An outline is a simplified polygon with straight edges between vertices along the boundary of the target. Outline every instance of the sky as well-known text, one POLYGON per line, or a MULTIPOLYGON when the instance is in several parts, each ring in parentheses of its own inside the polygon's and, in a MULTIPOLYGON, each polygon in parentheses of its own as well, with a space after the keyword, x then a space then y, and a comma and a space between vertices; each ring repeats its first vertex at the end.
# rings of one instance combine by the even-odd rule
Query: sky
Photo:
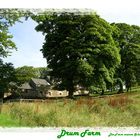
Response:
MULTIPOLYGON (((85 9, 85 8, 94 10, 99 15, 107 21, 111 23, 114 22, 118 23, 120 22, 137 25, 140 26, 140 0, 74 0, 76 1, 70 0, 45 0, 49 2, 47 4, 43 4, 44 0, 40 0, 37 4, 35 0, 34 3, 30 4, 30 3, 24 7, 25 6, 25 2, 23 3, 16 0, 12 0, 16 2, 16 7, 21 8, 55 8, 59 9, 63 8, 67 9, 68 8, 72 8, 85 9)), ((11 34, 13 34, 13 40, 15 43, 18 49, 17 51, 13 51, 11 56, 3 60, 6 62, 11 62, 13 63, 15 67, 20 67, 25 65, 37 67, 44 67, 47 65, 46 61, 43 57, 42 52, 41 54, 40 50, 44 41, 44 37, 40 32, 36 32, 34 29, 37 24, 33 21, 29 20, 22 23, 17 23, 11 28, 10 29, 11 34)), ((8 7, 10 7, 13 5, 9 5, 8 0, 4 0, 4 3, 0 4, 4 7, 8 5, 8 7)), ((15 9, 15 4, 14 7, 15 9)))
POLYGON ((29 66, 40 67, 45 67, 47 63, 46 64, 46 59, 44 59, 41 51, 40 50, 42 47, 44 39, 44 37, 41 32, 36 32, 35 28, 37 24, 36 22, 30 19, 26 20, 28 21, 22 20, 24 22, 22 23, 19 22, 14 25, 14 26, 10 28, 10 32, 13 36, 13 42, 15 42, 17 49, 17 50, 12 51, 11 56, 10 56, 3 60, 6 62, 11 62, 13 63, 15 67, 20 67, 25 65, 29 66))

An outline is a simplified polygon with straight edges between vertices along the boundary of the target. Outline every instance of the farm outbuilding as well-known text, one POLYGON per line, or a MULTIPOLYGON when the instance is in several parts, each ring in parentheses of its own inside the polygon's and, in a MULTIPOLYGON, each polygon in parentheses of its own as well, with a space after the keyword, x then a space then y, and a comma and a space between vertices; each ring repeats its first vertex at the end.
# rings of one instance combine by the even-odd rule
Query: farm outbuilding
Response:
POLYGON ((23 84, 19 87, 21 93, 20 94, 22 98, 41 98, 46 97, 47 92, 48 94, 48 89, 50 89, 50 85, 51 87, 50 83, 48 83, 45 79, 41 79, 33 78, 28 82, 23 84))
POLYGON ((53 90, 51 89, 51 85, 47 80, 43 79, 32 78, 28 83, 26 83, 22 84, 19 88, 21 97, 24 98, 40 98, 55 97, 65 97, 69 94, 68 93, 65 89, 64 91, 53 90))

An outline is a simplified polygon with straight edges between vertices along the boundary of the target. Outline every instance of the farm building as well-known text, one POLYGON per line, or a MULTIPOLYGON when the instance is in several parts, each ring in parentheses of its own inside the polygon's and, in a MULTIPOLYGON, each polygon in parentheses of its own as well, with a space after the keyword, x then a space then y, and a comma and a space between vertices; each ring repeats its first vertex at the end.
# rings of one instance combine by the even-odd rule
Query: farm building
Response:
MULTIPOLYGON (((9 93, 5 93, 5 98, 9 97, 7 96, 12 96, 12 98, 16 98, 19 97, 17 98, 30 99, 35 99, 39 98, 37 99, 43 98, 43 99, 47 98, 64 97, 68 96, 68 91, 66 90, 61 91, 59 90, 55 90, 53 89, 53 85, 48 82, 48 80, 44 79, 35 78, 31 78, 30 81, 23 84, 19 87, 16 83, 11 83, 11 87, 13 88, 10 88, 10 92, 9 93)), ((90 92, 88 91, 87 91, 83 88, 79 87, 81 86, 77 86, 76 89, 77 89, 74 93, 74 95, 86 95, 90 92)))
POLYGON ((51 90, 51 84, 44 79, 39 79, 33 78, 27 83, 22 84, 19 88, 21 97, 24 98, 39 98, 54 97, 64 97, 68 95, 67 91, 61 91, 55 90, 51 90))
POLYGON ((48 93, 47 92, 50 87, 50 83, 49 83, 44 79, 39 79, 33 78, 28 82, 23 84, 19 87, 20 91, 20 93, 21 97, 26 98, 39 98, 46 97, 44 96, 48 93))

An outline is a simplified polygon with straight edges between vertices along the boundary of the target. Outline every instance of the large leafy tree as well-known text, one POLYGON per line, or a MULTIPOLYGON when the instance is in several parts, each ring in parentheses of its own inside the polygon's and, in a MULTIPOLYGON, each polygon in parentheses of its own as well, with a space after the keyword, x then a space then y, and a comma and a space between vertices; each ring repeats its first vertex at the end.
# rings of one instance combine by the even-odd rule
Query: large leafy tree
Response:
POLYGON ((57 13, 54 12, 50 14, 45 14, 38 15, 33 17, 34 20, 38 22, 38 26, 36 28, 37 31, 41 31, 45 36, 45 40, 42 51, 45 58, 47 59, 48 67, 52 70, 51 73, 54 77, 60 79, 61 83, 69 92, 69 96, 72 97, 76 86, 77 85, 88 87, 91 85, 98 86, 104 91, 107 83, 112 83, 112 81, 115 69, 120 62, 119 51, 115 45, 114 41, 112 37, 112 27, 104 20, 94 13, 86 14, 79 14, 67 12, 57 13))
POLYGON ((135 44, 136 44, 137 48, 135 51, 136 58, 135 61, 136 59, 135 64, 135 69, 134 67, 135 71, 136 82, 140 85, 140 68, 139 70, 140 64, 140 26, 132 25, 133 31, 134 32, 132 41, 131 42, 135 44))
POLYGON ((38 70, 38 69, 35 68, 31 66, 22 66, 24 67, 20 67, 16 68, 15 73, 16 71, 16 80, 18 81, 16 81, 18 85, 20 85, 26 82, 27 82, 32 78, 39 78, 40 74, 38 70))
POLYGON ((25 15, 22 11, 15 9, 0 9, 0 57, 6 57, 8 54, 9 56, 10 50, 15 49, 16 49, 16 45, 15 44, 12 40, 12 36, 13 37, 9 32, 9 27, 15 24, 16 21, 21 21, 19 20, 20 18, 21 17, 25 15))
POLYGON ((30 66, 24 66, 16 68, 15 72, 16 70, 16 80, 18 81, 16 81, 18 85, 20 85, 24 83, 29 81, 30 80, 32 79, 30 78, 40 78, 44 79, 49 80, 49 75, 48 68, 46 67, 37 67, 37 68, 30 66))
MULTIPOLYGON (((12 36, 13 37, 9 32, 9 27, 15 24, 16 21, 20 21, 19 20, 21 16, 25 16, 26 14, 19 10, 15 9, 0 9, 0 58, 5 57, 7 57, 12 49, 16 49, 16 45, 15 44, 12 40, 12 36)), ((10 81, 14 79, 12 78, 14 74, 14 69, 11 63, 5 63, 5 65, 1 59, 0 60, 0 95, 2 98, 5 91, 6 91, 10 81)))
POLYGON ((12 64, 10 63, 3 63, 3 62, 0 58, 0 98, 3 98, 4 94, 4 92, 6 92, 8 90, 9 84, 11 81, 15 81, 16 77, 15 76, 15 70, 12 64))
POLYGON ((120 52, 121 58, 121 64, 117 71, 117 76, 124 80, 127 88, 127 92, 132 85, 139 81, 140 77, 139 69, 140 65, 140 32, 140 28, 139 26, 131 25, 133 26, 123 23, 118 23, 116 24, 112 24, 114 25, 118 28, 120 35, 115 38, 119 43, 120 52))

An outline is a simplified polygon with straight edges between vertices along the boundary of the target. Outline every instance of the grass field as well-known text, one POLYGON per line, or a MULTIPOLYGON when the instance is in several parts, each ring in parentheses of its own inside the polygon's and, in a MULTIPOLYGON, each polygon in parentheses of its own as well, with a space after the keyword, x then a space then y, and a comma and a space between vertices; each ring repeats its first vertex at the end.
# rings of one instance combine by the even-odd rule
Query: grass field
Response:
POLYGON ((125 93, 117 95, 117 94, 113 96, 105 96, 104 98, 84 97, 79 97, 75 100, 66 99, 50 100, 45 101, 47 102, 27 103, 20 102, 10 103, 5 103, 3 104, 0 116, 0 126, 7 127, 21 127, 19 126, 26 127, 61 127, 65 126, 66 127, 84 127, 89 126, 93 127, 97 126, 112 127, 120 127, 124 126, 125 127, 130 126, 135 127, 140 126, 140 94, 139 90, 136 90, 130 93, 125 93))

